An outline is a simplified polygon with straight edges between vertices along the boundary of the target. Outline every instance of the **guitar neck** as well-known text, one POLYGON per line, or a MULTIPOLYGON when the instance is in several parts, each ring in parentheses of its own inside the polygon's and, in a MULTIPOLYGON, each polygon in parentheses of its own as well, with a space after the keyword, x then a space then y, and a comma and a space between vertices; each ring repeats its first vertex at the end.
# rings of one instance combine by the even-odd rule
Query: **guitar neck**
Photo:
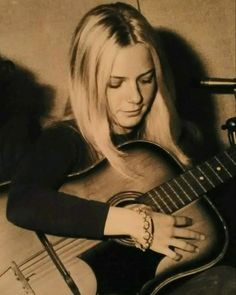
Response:
POLYGON ((235 146, 225 151, 218 154, 212 158, 190 169, 160 186, 156 187, 139 197, 139 201, 148 204, 153 207, 158 211, 168 214, 170 214, 184 207, 199 198, 199 197, 213 189, 219 185, 224 183, 236 175, 236 150, 235 146))

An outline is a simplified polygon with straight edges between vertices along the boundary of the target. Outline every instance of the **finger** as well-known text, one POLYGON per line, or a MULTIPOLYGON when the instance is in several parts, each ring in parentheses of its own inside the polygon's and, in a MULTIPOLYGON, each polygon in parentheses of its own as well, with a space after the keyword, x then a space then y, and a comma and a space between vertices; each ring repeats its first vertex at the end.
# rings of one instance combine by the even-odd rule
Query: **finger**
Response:
POLYGON ((173 246, 188 252, 194 253, 192 252, 198 252, 198 247, 194 245, 183 240, 172 238, 170 241, 170 246, 173 246))
POLYGON ((173 230, 173 236, 175 237, 179 237, 188 239, 203 240, 205 239, 205 235, 194 231, 182 228, 177 228, 176 226, 173 230))
POLYGON ((192 219, 188 217, 182 216, 173 216, 174 218, 174 226, 180 226, 178 227, 185 226, 189 226, 193 224, 192 219))
POLYGON ((180 254, 175 252, 172 250, 168 248, 164 251, 163 250, 163 254, 172 259, 176 261, 178 261, 182 258, 182 254, 181 256, 180 254))

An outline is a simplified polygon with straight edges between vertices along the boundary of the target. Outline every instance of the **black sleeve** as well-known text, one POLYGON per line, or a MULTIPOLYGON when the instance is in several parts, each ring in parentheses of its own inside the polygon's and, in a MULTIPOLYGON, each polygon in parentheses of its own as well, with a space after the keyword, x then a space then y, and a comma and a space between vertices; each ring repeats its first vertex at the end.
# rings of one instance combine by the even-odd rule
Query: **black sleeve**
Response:
POLYGON ((76 139, 77 134, 69 127, 61 126, 49 129, 43 132, 40 138, 27 155, 21 162, 12 181, 7 208, 7 216, 8 220, 19 226, 33 230, 41 231, 50 234, 72 237, 95 238, 102 238, 109 205, 101 202, 88 200, 63 193, 57 190, 63 183, 67 175, 71 170, 78 158, 78 142, 76 139))
POLYGON ((40 126, 37 120, 34 120, 27 115, 21 114, 16 114, 2 124, 4 125, 0 127, 0 181, 1 182, 11 179, 20 160, 25 154, 28 150, 32 144, 40 134, 40 126))

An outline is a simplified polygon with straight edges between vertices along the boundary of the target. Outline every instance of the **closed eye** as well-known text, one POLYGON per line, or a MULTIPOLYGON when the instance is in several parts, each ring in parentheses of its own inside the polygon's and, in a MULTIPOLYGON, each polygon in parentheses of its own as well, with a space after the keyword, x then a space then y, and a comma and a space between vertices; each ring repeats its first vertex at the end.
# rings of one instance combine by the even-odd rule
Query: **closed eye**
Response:
POLYGON ((139 78, 139 82, 146 84, 147 83, 151 83, 153 80, 155 76, 155 72, 153 71, 150 73, 146 74, 146 75, 139 78))
POLYGON ((118 83, 109 83, 108 86, 110 88, 119 88, 121 86, 122 82, 118 83))
POLYGON ((120 78, 111 78, 109 82, 108 87, 113 88, 119 88, 122 84, 124 79, 120 78))

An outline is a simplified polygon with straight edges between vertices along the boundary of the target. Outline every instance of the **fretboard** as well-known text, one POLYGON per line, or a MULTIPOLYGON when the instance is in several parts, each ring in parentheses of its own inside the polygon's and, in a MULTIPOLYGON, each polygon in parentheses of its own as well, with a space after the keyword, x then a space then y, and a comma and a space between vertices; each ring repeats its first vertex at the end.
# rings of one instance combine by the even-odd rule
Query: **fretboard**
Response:
POLYGON ((227 150, 218 154, 212 158, 190 169, 176 177, 161 185, 152 189, 144 194, 139 198, 141 202, 143 201, 153 207, 158 211, 163 213, 170 214, 184 207, 199 198, 199 197, 213 189, 219 185, 224 183, 236 175, 236 147, 232 147, 227 150))

